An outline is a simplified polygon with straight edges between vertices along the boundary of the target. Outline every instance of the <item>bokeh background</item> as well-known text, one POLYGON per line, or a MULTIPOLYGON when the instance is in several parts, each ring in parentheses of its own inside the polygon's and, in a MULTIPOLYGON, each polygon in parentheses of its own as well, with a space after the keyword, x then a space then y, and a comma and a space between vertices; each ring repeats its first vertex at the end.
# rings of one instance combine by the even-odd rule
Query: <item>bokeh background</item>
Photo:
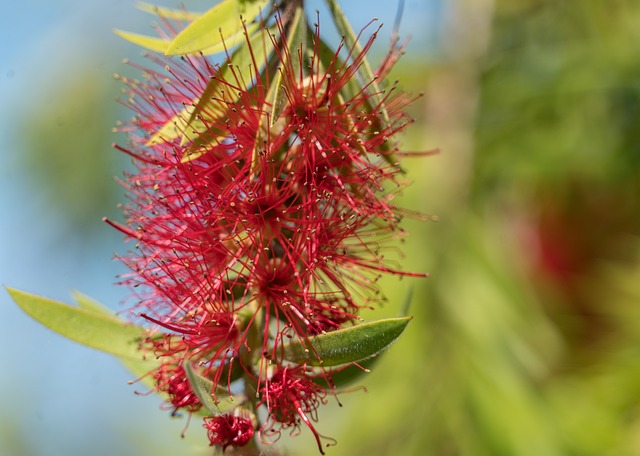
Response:
MULTIPOLYGON (((440 149, 438 156, 406 160, 407 180, 414 182, 398 203, 429 215, 432 221, 406 220, 405 269, 430 272, 429 280, 385 279, 384 287, 390 303, 369 318, 398 315, 410 291, 412 324, 364 382, 368 390, 341 395, 342 408, 332 402, 320 412, 318 430, 339 440, 329 455, 640 455, 640 39, 640 3, 635 1, 481 0, 406 0, 400 34, 414 38, 393 74, 410 93, 425 92, 410 111, 416 121, 403 138, 406 151, 440 149)), ((0 24, 0 283, 67 301, 72 289, 79 289, 117 310, 128 292, 112 284, 123 268, 111 259, 115 251, 124 251, 121 235, 100 222, 103 215, 118 219, 122 192, 112 178, 128 166, 128 160, 111 149, 114 121, 130 117, 114 100, 120 88, 110 75, 127 71, 120 59, 140 56, 140 50, 113 36, 112 27, 145 33, 153 18, 135 9, 133 1, 29 0, 4 4, 0 24)), ((66 340, 25 317, 4 292, 0 292, 0 402, 0 454, 14 456, 211 454, 198 423, 193 423, 183 441, 179 436, 187 421, 171 419, 154 396, 135 396, 130 374, 113 358, 66 340)), ((384 20, 386 31, 374 52, 374 60, 385 52, 398 3, 349 0, 343 5, 356 30, 376 16, 384 20)), ((315 445, 308 432, 295 439, 282 439, 290 455, 316 454, 315 445)), ((184 1, 190 9, 205 10, 209 1, 184 1)), ((310 12, 323 3, 309 0, 310 12)), ((175 1, 156 3, 176 7, 175 1)))

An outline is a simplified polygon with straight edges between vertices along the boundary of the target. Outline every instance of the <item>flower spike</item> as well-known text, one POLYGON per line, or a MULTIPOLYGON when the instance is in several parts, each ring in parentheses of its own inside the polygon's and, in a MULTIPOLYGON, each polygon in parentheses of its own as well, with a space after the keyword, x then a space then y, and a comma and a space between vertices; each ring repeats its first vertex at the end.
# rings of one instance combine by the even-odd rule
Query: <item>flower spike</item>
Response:
MULTIPOLYGON (((378 31, 361 45, 351 39, 333 51, 321 37, 319 17, 312 29, 306 22, 301 2, 286 2, 282 10, 255 28, 243 24, 245 39, 221 66, 199 53, 176 58, 149 55, 153 69, 143 69, 145 81, 127 81, 127 104, 137 116, 121 129, 129 133, 129 143, 116 148, 132 157, 136 168, 123 182, 129 194, 129 204, 124 207, 125 223, 106 221, 135 242, 135 249, 120 259, 132 270, 121 281, 135 292, 134 318, 149 327, 147 340, 141 346, 162 363, 152 374, 158 390, 166 393, 173 411, 199 412, 203 404, 214 412, 218 387, 231 392, 242 388, 253 412, 239 405, 235 412, 204 418, 211 445, 223 447, 246 445, 257 434, 263 443, 275 442, 284 429, 297 434, 302 424, 311 431, 323 455, 322 441, 336 442, 315 430, 319 408, 336 389, 332 376, 358 364, 362 356, 344 357, 344 366, 323 369, 323 351, 317 351, 311 340, 321 341, 324 334, 335 332, 331 340, 339 354, 347 338, 359 337, 364 331, 342 333, 359 321, 359 311, 385 301, 376 281, 384 274, 418 277, 425 275, 405 271, 385 258, 391 242, 405 235, 398 223, 405 212, 392 202, 401 185, 392 139, 411 122, 403 110, 409 100, 394 88, 382 92, 383 80, 402 51, 394 44, 378 71, 370 71, 367 57, 378 31), (317 368, 291 359, 293 342, 314 352, 305 358, 317 368), (255 411, 266 408, 266 422, 258 424, 255 411), (194 393, 188 381, 200 378, 194 393)), ((166 37, 179 33, 180 28, 167 18, 166 37)), ((385 336, 391 344, 407 323, 397 333, 385 336)), ((385 344, 361 353, 377 353, 385 344)))

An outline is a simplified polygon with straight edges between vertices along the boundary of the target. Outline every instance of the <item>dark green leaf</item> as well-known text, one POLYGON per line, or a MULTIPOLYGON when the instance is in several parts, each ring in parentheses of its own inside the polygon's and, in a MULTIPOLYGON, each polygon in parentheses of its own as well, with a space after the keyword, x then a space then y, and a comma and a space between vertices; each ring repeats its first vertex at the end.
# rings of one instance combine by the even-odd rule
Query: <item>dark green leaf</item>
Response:
MULTIPOLYGON (((331 377, 333 386, 339 389, 355 382, 370 372, 370 369, 375 365, 382 355, 383 354, 379 354, 362 361, 358 362, 358 366, 351 364, 332 369, 327 372, 331 377)), ((331 387, 322 375, 313 379, 317 383, 325 387, 331 387)))
POLYGON ((7 288, 14 301, 29 315, 37 321, 49 328, 70 339, 93 348, 121 357, 140 360, 142 356, 138 344, 146 335, 144 328, 125 323, 115 317, 89 309, 87 303, 82 307, 74 307, 49 299, 13 289, 7 288))
POLYGON ((412 317, 386 319, 370 322, 330 332, 309 338, 304 341, 297 340, 290 342, 284 346, 284 359, 301 364, 305 363, 312 366, 335 366, 364 360, 378 354, 396 340, 406 327, 412 317))
POLYGON ((214 386, 213 382, 195 371, 189 362, 185 362, 184 367, 185 372, 193 390, 201 402, 212 414, 217 415, 228 413, 234 409, 243 402, 243 398, 230 396, 226 388, 216 388, 216 395, 217 403, 212 394, 214 386))

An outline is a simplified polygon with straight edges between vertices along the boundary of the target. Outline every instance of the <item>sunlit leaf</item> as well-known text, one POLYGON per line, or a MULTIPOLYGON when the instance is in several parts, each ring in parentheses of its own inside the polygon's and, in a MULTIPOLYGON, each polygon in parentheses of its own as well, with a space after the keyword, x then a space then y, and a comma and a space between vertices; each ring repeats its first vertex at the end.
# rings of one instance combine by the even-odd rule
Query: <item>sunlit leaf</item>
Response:
MULTIPOLYGON (((166 53, 171 41, 167 39, 128 32, 116 29, 114 33, 132 43, 155 52, 162 53, 166 53)), ((203 55, 208 55, 220 53, 230 49, 245 40, 244 30, 232 35, 224 37, 224 41, 222 41, 217 44, 202 50, 203 55)), ((256 23, 251 23, 246 26, 247 33, 251 34, 260 26, 256 23)))
POLYGON ((220 67, 219 75, 211 79, 199 100, 189 107, 190 111, 190 116, 184 128, 189 127, 188 134, 183 136, 183 146, 186 142, 191 141, 182 160, 184 162, 192 160, 200 156, 207 150, 207 146, 224 138, 224 133, 216 130, 210 126, 219 124, 218 119, 225 117, 226 113, 223 109, 219 100, 224 99, 226 104, 231 104, 239 99, 240 93, 235 90, 228 90, 228 87, 219 81, 224 81, 242 86, 250 87, 266 65, 267 61, 274 52, 273 44, 267 34, 272 33, 270 29, 260 31, 249 37, 247 41, 236 49, 227 62, 220 67))
POLYGON ((21 309, 37 321, 56 332, 70 339, 93 348, 121 357, 139 360, 142 356, 138 344, 146 335, 144 328, 129 324, 114 317, 88 309, 88 307, 75 307, 43 297, 13 289, 7 287, 8 292, 21 309))
POLYGON ((200 51, 220 45, 224 49, 223 37, 230 37, 243 33, 243 21, 240 16, 256 17, 270 2, 265 0, 250 2, 242 2, 238 0, 223 0, 194 21, 174 38, 166 53, 170 55, 186 54, 200 51))
POLYGON ((379 320, 341 329, 316 336, 310 337, 304 341, 297 340, 287 343, 284 347, 284 358, 292 362, 303 363, 314 366, 335 366, 364 360, 378 354, 396 340, 406 327, 412 317, 404 317, 379 320))
POLYGON ((243 398, 236 396, 231 396, 225 388, 216 388, 216 395, 217 402, 213 397, 212 393, 214 386, 213 382, 195 371, 189 362, 185 362, 184 367, 185 372, 193 390, 202 404, 214 415, 218 415, 227 413, 233 410, 241 403, 243 398))
POLYGON ((155 14, 164 18, 171 19, 177 21, 183 21, 190 22, 202 16, 202 13, 200 13, 184 10, 180 10, 168 8, 150 4, 145 2, 137 2, 136 7, 141 10, 150 13, 155 14))
POLYGON ((118 318, 113 312, 113 311, 96 300, 78 291, 72 291, 72 297, 80 307, 90 311, 103 314, 103 315, 118 319, 118 318))
POLYGON ((169 142, 182 136, 186 132, 191 114, 195 109, 195 105, 186 105, 183 109, 163 125, 161 129, 154 134, 147 142, 146 145, 149 146, 165 142, 169 142))
POLYGON ((135 33, 128 32, 116 29, 114 33, 128 41, 132 43, 147 49, 160 53, 164 53, 167 49, 169 45, 169 41, 164 39, 135 33))
POLYGON ((270 39, 265 34, 270 30, 264 30, 253 35, 247 40, 243 35, 244 43, 231 54, 230 59, 221 66, 217 77, 211 78, 208 84, 200 98, 187 105, 162 126, 147 142, 148 146, 172 141, 181 137, 181 145, 190 143, 182 160, 184 162, 192 160, 202 155, 206 150, 206 146, 222 139, 222 132, 212 130, 211 125, 219 124, 216 120, 224 117, 225 113, 219 101, 212 101, 212 97, 224 98, 229 103, 236 101, 239 95, 237 91, 225 90, 223 94, 218 92, 220 88, 220 80, 230 81, 235 84, 236 79, 249 86, 265 65, 268 58, 273 52, 273 46, 270 39))

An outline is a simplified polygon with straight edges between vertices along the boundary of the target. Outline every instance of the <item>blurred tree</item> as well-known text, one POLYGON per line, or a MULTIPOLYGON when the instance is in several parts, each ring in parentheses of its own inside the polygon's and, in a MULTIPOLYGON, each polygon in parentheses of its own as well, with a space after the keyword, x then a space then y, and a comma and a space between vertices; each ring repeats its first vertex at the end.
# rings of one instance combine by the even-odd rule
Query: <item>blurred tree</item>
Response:
MULTIPOLYGON (((357 450, 370 455, 640 455, 640 313, 640 128, 640 62, 635 55, 640 43, 640 6, 639 2, 587 0, 581 3, 544 0, 477 2, 458 0, 447 3, 440 62, 423 72, 429 74, 426 123, 428 144, 441 147, 441 155, 428 161, 424 169, 410 168, 417 185, 407 196, 422 199, 425 212, 438 214, 440 222, 422 229, 429 237, 415 238, 420 228, 411 227, 410 251, 422 251, 432 278, 416 292, 416 324, 402 343, 404 358, 397 353, 383 361, 395 378, 408 377, 405 389, 388 392, 373 381, 370 389, 381 388, 385 393, 363 402, 359 414, 381 420, 363 419, 364 430, 348 430, 360 443, 339 440, 345 455, 357 450)), ((400 287, 388 292, 391 297, 403 296, 400 287)))
POLYGON ((501 6, 496 10, 493 44, 485 65, 482 80, 482 99, 476 131, 477 155, 472 196, 479 205, 502 205, 512 211, 523 250, 522 255, 539 284, 551 289, 542 290, 550 311, 576 349, 588 345, 611 330, 602 318, 602 303, 594 301, 588 285, 602 259, 634 260, 628 242, 635 242, 630 236, 640 232, 640 135, 637 124, 640 119, 640 65, 634 51, 640 42, 633 20, 640 20, 640 9, 635 2, 584 2, 579 9, 570 2, 555 2, 539 0, 501 6), (556 299, 549 299, 549 293, 557 293, 556 299))
POLYGON ((29 96, 34 100, 15 110, 19 148, 24 152, 16 158, 25 169, 25 175, 30 177, 30 184, 41 188, 44 199, 64 223, 81 228, 78 233, 91 234, 91 228, 101 226, 99 221, 115 204, 122 192, 112 180, 118 169, 122 167, 122 157, 109 147, 114 140, 111 130, 118 116, 118 106, 113 101, 118 89, 118 83, 105 78, 103 74, 91 71, 92 65, 87 61, 84 72, 72 72, 62 77, 51 76, 29 96))

